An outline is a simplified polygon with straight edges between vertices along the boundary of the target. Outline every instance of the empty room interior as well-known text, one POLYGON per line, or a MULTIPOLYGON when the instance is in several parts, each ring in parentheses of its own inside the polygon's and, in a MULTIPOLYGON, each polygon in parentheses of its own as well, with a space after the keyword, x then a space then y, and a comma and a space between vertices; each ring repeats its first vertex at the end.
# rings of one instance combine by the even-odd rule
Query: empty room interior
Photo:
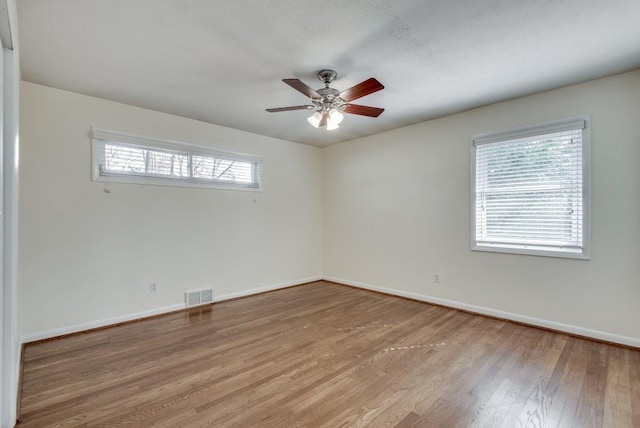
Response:
POLYGON ((113 0, 0 0, 2 182, 1 427, 105 426, 219 427, 640 427, 640 3, 636 0, 586 1, 297 1, 113 0))

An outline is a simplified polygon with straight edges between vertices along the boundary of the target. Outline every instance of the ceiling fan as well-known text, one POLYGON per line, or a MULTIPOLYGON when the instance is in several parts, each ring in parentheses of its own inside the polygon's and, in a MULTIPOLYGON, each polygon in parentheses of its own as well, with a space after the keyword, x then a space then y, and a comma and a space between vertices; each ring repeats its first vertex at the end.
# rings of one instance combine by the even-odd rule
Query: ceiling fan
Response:
POLYGON ((283 82, 310 98, 311 104, 277 108, 266 109, 267 112, 278 112, 296 110, 315 110, 314 114, 308 118, 309 123, 316 128, 326 126, 327 131, 336 129, 343 118, 343 112, 372 117, 378 117, 385 109, 350 103, 352 101, 383 89, 385 88, 376 78, 370 78, 348 89, 341 91, 328 86, 336 79, 337 73, 332 70, 322 70, 317 73, 317 78, 325 84, 324 88, 314 90, 299 79, 282 79, 283 82))

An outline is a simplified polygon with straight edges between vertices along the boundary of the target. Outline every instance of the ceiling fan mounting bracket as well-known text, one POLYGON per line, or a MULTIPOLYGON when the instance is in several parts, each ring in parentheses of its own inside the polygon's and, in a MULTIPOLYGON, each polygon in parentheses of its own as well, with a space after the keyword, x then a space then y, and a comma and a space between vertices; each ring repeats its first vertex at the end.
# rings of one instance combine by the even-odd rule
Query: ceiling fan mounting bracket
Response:
POLYGON ((334 81, 337 77, 337 73, 333 70, 325 69, 326 70, 322 70, 317 73, 317 78, 324 83, 328 87, 330 83, 334 81))

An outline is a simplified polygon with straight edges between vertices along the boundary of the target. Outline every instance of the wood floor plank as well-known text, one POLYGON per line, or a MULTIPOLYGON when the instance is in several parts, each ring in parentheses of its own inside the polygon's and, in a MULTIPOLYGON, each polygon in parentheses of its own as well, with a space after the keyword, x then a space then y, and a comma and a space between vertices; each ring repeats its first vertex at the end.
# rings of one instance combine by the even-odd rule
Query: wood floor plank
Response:
POLYGON ((587 344, 586 348, 588 353, 588 363, 579 399, 576 423, 582 426, 603 426, 603 421, 605 398, 606 377, 607 377, 606 355, 610 349, 593 342, 587 344))
POLYGON ((605 399, 604 408, 603 425, 608 426, 631 426, 632 422, 631 383, 631 379, 629 369, 628 353, 626 349, 618 348, 613 348, 609 350, 609 357, 607 363, 607 381, 605 391, 605 399))
POLYGON ((192 427, 350 427, 381 426, 412 427, 437 426, 542 427, 573 426, 640 427, 640 351, 600 343, 435 306, 329 283, 318 282, 301 286, 73 336, 25 347, 19 427, 121 426, 192 427))

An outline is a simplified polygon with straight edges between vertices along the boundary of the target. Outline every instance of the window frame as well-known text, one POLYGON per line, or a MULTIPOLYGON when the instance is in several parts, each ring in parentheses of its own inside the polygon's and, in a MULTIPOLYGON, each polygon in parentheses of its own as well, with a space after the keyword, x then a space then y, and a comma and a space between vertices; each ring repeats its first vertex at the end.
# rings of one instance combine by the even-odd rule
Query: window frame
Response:
POLYGON ((496 133, 475 135, 471 138, 470 161, 470 174, 471 178, 470 205, 471 216, 470 221, 470 249, 474 251, 527 255, 574 259, 591 260, 591 121, 590 115, 580 115, 518 128, 496 133), (582 131, 582 207, 583 211, 582 228, 582 252, 576 252, 559 250, 555 247, 532 246, 525 244, 505 244, 483 245, 477 243, 476 224, 476 200, 477 196, 476 179, 476 164, 477 160, 476 151, 477 145, 495 143, 523 138, 543 135, 578 128, 571 128, 583 122, 582 131))
MULTIPOLYGON (((138 135, 92 127, 90 131, 91 143, 91 171, 92 181, 166 186, 204 188, 257 192, 262 192, 262 157, 258 155, 252 155, 215 149, 187 143, 138 135), (213 157, 219 159, 252 163, 252 178, 255 177, 255 182, 249 183, 238 183, 200 179, 192 177, 191 168, 188 176, 184 178, 141 173, 142 174, 107 172, 101 171, 101 166, 104 161, 104 147, 109 143, 128 147, 181 153, 188 155, 189 159, 193 156, 213 157)), ((192 163, 188 161, 189 169, 192 163)))

